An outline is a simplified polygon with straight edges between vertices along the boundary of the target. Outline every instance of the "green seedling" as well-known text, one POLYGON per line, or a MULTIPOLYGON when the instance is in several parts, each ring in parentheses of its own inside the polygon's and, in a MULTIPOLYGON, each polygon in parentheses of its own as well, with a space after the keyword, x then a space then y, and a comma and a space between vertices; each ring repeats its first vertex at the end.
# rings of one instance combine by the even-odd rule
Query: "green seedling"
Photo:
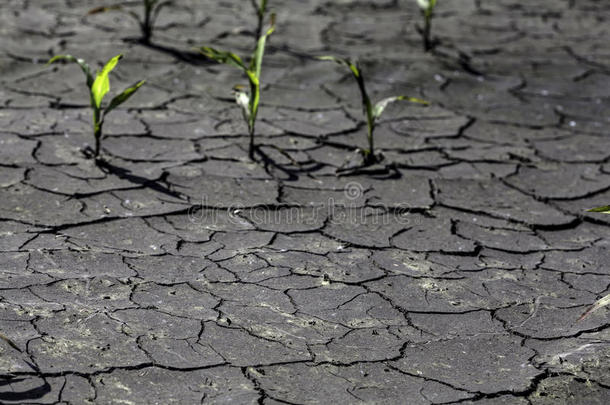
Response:
POLYGON ((431 50, 433 46, 433 42, 431 36, 431 32, 432 20, 437 0, 416 0, 419 6, 423 16, 424 20, 424 26, 422 34, 423 39, 424 43, 424 48, 426 52, 431 50))
MULTIPOLYGON (((221 51, 208 47, 203 47, 199 49, 202 54, 211 59, 217 62, 233 66, 238 68, 244 72, 250 84, 250 93, 244 92, 241 86, 234 86, 234 92, 236 103, 241 107, 244 119, 247 123, 250 137, 249 150, 249 155, 252 160, 254 157, 254 141, 255 127, 261 96, 260 86, 262 65, 267 39, 275 31, 275 14, 272 13, 270 26, 265 33, 258 38, 256 47, 248 65, 236 54, 229 52, 221 51)), ((267 1, 262 1, 265 6, 267 1)))
POLYGON ((144 80, 140 81, 124 90, 119 95, 115 96, 105 108, 102 108, 102 103, 104 96, 110 91, 109 74, 115 68, 122 56, 118 55, 110 59, 106 64, 101 71, 97 72, 95 79, 92 74, 89 65, 82 59, 76 58, 70 55, 57 55, 50 59, 47 65, 63 60, 75 63, 81 68, 86 77, 86 83, 89 90, 90 98, 90 104, 93 111, 93 124, 95 143, 95 147, 93 153, 93 158, 98 159, 100 151, 103 134, 102 130, 105 118, 110 112, 128 100, 145 82, 144 80))
POLYGON ((365 165, 369 165, 375 163, 380 160, 374 155, 374 132, 377 121, 388 105, 396 101, 405 100, 416 103, 427 105, 426 101, 417 98, 404 96, 397 96, 386 98, 373 105, 368 95, 362 70, 357 62, 354 63, 348 59, 344 59, 331 56, 320 56, 318 60, 330 61, 347 66, 355 79, 361 92, 363 112, 366 115, 367 129, 368 149, 362 150, 365 165))
POLYGON ((164 1, 158 0, 143 0, 143 16, 141 16, 137 13, 131 10, 125 10, 122 5, 104 6, 95 8, 89 11, 88 15, 101 13, 109 11, 121 11, 132 17, 139 25, 142 35, 142 42, 148 44, 150 43, 152 38, 154 25, 162 9, 173 4, 173 1, 169 0, 164 1))

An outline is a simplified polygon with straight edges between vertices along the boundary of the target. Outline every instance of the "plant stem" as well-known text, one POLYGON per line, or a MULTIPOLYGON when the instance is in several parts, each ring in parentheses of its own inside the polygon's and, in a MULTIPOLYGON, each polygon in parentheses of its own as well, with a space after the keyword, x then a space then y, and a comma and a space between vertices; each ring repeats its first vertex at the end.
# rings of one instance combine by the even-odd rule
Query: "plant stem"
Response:
POLYGON ((372 115, 372 108, 370 105, 370 101, 368 101, 367 110, 367 125, 368 133, 367 131, 368 143, 368 152, 365 157, 365 161, 369 161, 371 164, 374 157, 374 139, 373 135, 375 126, 375 119, 372 115))
POLYGON ((252 125, 249 129, 250 140, 249 145, 249 158, 252 160, 254 160, 254 134, 255 130, 254 129, 254 125, 252 125))
POLYGON ((100 153, 101 145, 102 132, 102 128, 101 124, 96 124, 95 127, 95 134, 94 132, 95 137, 95 141, 94 158, 98 159, 100 153))
POLYGON ((94 159, 98 159, 100 152, 101 147, 102 129, 103 124, 100 120, 100 112, 98 108, 94 108, 93 118, 94 122, 94 136, 95 140, 94 155, 94 159))
POLYGON ((426 52, 430 51, 432 48, 432 42, 430 37, 431 33, 432 17, 431 12, 427 11, 426 10, 425 17, 425 21, 424 30, 423 34, 424 48, 426 52))
POLYGON ((249 76, 250 84, 250 105, 249 103, 250 113, 248 119, 248 125, 250 137, 249 154, 250 159, 254 161, 254 143, 255 127, 258 111, 260 100, 260 84, 258 76, 254 78, 249 76))
POLYGON ((368 165, 374 163, 374 138, 373 138, 375 123, 375 118, 373 114, 373 107, 367 91, 362 71, 358 67, 358 73, 355 77, 361 93, 363 108, 366 115, 367 123, 367 128, 368 150, 365 150, 364 156, 365 164, 368 165))

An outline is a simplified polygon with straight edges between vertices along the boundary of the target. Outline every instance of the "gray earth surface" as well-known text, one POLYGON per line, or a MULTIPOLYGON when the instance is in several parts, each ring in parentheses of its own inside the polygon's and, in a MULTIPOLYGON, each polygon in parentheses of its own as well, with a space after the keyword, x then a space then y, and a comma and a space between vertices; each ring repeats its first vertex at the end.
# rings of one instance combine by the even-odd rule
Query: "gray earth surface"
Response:
POLYGON ((0 330, 22 353, 0 340, 0 402, 43 404, 192 404, 196 403, 323 404, 610 404, 610 330, 606 308, 577 323, 578 317, 595 301, 610 292, 610 216, 584 212, 589 208, 610 203, 610 3, 606 0, 440 0, 432 28, 438 44, 434 52, 425 53, 415 26, 422 21, 415 0, 271 0, 278 21, 264 62, 262 106, 258 117, 256 162, 249 161, 247 128, 230 92, 234 84, 246 84, 239 70, 208 62, 193 49, 204 44, 249 55, 256 21, 249 1, 180 0, 161 12, 151 46, 138 43, 139 29, 128 15, 118 12, 86 15, 100 0, 3 0, 0 4, 0 330), (146 77, 146 86, 106 120, 103 148, 106 164, 98 167, 81 152, 93 142, 84 76, 76 65, 43 66, 51 55, 66 53, 83 58, 96 67, 118 53, 126 54, 111 76, 111 94, 146 77), (367 144, 356 84, 344 68, 311 58, 324 53, 359 58, 373 99, 402 94, 424 98, 430 107, 395 102, 376 128, 376 143, 385 160, 365 170, 350 170, 360 161, 356 149, 367 144))

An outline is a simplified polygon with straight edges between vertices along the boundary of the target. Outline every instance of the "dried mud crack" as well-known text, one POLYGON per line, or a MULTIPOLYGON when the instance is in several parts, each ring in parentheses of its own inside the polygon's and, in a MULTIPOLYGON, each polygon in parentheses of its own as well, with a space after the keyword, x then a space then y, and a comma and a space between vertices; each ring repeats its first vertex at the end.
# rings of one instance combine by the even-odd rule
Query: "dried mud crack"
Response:
POLYGON ((132 20, 119 13, 86 14, 99 3, 92 0, 6 0, 0 6, 0 330, 21 352, 0 339, 0 403, 55 404, 251 403, 266 404, 607 404, 610 397, 610 325, 606 308, 575 322, 587 307, 610 291, 610 216, 584 211, 610 202, 610 151, 607 138, 610 125, 610 3, 602 1, 541 0, 536 2, 460 0, 439 1, 432 32, 438 43, 433 52, 423 52, 415 24, 421 21, 416 1, 272 1, 279 22, 266 54, 263 93, 257 126, 255 162, 248 158, 248 128, 232 98, 231 87, 244 82, 238 73, 196 55, 192 47, 207 44, 247 55, 256 21, 239 1, 183 0, 161 12, 151 44, 142 44, 132 20), (96 165, 80 152, 93 142, 88 95, 76 66, 44 67, 50 54, 75 54, 96 66, 118 53, 127 55, 112 77, 113 91, 147 77, 139 93, 106 119, 102 163, 96 165), (430 107, 394 103, 378 123, 375 142, 384 160, 365 170, 351 170, 367 142, 359 95, 348 72, 311 57, 324 54, 351 56, 362 61, 372 99, 406 93, 430 101, 430 107))

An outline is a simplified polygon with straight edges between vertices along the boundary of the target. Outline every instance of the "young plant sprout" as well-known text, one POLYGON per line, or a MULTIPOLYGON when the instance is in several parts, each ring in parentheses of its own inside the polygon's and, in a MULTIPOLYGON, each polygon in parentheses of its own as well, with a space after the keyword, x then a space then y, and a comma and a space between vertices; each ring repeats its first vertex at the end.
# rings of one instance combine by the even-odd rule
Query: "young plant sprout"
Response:
MULTIPOLYGON (((216 61, 239 68, 245 73, 250 85, 250 93, 244 92, 240 86, 234 86, 234 92, 236 103, 241 107, 244 119, 247 123, 250 137, 249 150, 249 158, 254 159, 254 143, 255 125, 261 97, 260 84, 262 64, 267 38, 275 31, 275 14, 271 14, 271 19, 270 26, 265 33, 258 38, 256 47, 248 65, 245 64, 239 56, 233 53, 221 51, 208 47, 204 47, 200 48, 200 52, 207 57, 216 61)), ((266 7, 266 1, 263 1, 262 7, 266 7)))
POLYGON ((435 6, 436 6, 437 0, 417 0, 417 2, 424 18, 424 26, 422 34, 423 39, 424 43, 424 48, 426 52, 432 49, 433 43, 431 36, 431 27, 433 14, 435 6))
POLYGON ((50 59, 48 65, 61 60, 77 63, 86 77, 86 83, 89 90, 90 100, 90 104, 93 111, 93 124, 95 143, 95 147, 93 153, 93 158, 98 159, 100 151, 103 134, 102 130, 106 115, 129 99, 145 82, 144 80, 140 81, 128 88, 112 99, 106 108, 102 108, 102 102, 104 97, 110 90, 109 76, 110 72, 114 69, 123 55, 118 55, 110 59, 103 68, 102 70, 97 73, 95 79, 92 75, 89 65, 82 59, 76 58, 70 55, 57 55, 50 59))
POLYGON ((374 155, 374 131, 376 126, 376 122, 389 104, 401 100, 405 100, 416 103, 428 105, 428 102, 414 97, 400 96, 391 97, 384 99, 373 105, 369 97, 366 89, 365 82, 362 71, 358 63, 354 63, 348 59, 344 59, 331 56, 320 56, 318 60, 330 61, 347 66, 350 70, 358 85, 361 94, 362 100, 363 111, 366 116, 367 124, 367 129, 368 149, 362 150, 365 165, 373 164, 380 160, 374 155))
POLYGON ((124 10, 121 5, 103 6, 95 8, 89 11, 88 15, 101 13, 114 10, 118 10, 124 12, 136 20, 140 28, 142 35, 141 39, 143 43, 150 44, 153 33, 153 28, 161 10, 165 7, 172 5, 174 1, 168 0, 164 1, 158 0, 143 0, 144 13, 142 17, 137 13, 131 10, 124 10))

